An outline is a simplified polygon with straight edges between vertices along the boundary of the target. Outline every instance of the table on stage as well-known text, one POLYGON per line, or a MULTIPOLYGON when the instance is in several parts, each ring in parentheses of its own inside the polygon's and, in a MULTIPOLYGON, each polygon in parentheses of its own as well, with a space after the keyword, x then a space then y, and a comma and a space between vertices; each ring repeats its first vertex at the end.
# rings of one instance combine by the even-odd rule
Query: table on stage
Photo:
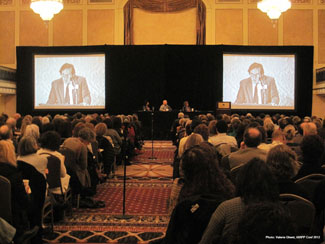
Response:
MULTIPOLYGON (((144 111, 140 110, 142 111, 137 111, 138 117, 142 124, 142 128, 144 139, 151 139, 152 127, 152 122, 153 124, 153 139, 166 140, 171 139, 170 134, 170 130, 174 120, 178 117, 179 110, 175 110, 167 112, 155 111, 154 112, 144 111)), ((192 119, 196 116, 202 114, 213 113, 213 111, 195 111, 193 112, 184 112, 184 114, 187 114, 192 119)))

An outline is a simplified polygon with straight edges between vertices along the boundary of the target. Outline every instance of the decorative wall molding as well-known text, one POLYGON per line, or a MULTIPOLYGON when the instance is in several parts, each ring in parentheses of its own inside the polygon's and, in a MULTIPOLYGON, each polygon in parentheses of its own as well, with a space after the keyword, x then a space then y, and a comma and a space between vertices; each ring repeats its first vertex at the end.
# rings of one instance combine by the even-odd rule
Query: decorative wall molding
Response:
POLYGON ((114 4, 114 0, 88 0, 88 4, 114 4))
POLYGON ((12 6, 13 4, 13 0, 0 0, 0 6, 12 6))
POLYGON ((219 3, 242 3, 242 0, 216 0, 217 5, 219 3))

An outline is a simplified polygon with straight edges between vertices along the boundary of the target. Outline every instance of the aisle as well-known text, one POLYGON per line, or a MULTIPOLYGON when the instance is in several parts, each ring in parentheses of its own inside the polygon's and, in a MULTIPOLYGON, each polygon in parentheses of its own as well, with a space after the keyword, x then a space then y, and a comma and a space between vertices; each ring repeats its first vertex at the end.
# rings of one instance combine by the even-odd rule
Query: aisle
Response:
POLYGON ((123 190, 123 167, 120 166, 116 172, 116 177, 98 186, 98 190, 95 199, 105 201, 107 207, 98 209, 74 209, 73 216, 67 217, 64 222, 56 224, 53 231, 55 232, 45 237, 48 243, 137 243, 145 244, 152 240, 162 237, 166 229, 169 219, 167 212, 167 204, 171 189, 172 181, 172 168, 173 154, 176 148, 168 141, 154 141, 154 156, 158 158, 154 160, 148 158, 152 155, 152 141, 146 141, 140 153, 131 161, 131 165, 127 167, 126 200, 125 211, 126 215, 130 215, 130 219, 120 219, 116 217, 122 214, 123 190))

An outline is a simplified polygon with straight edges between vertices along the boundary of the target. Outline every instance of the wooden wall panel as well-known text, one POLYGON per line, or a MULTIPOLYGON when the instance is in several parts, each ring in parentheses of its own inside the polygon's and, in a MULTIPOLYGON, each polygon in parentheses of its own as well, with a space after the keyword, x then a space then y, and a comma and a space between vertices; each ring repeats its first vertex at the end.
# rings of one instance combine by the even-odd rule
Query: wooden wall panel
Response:
POLYGON ((318 63, 321 64, 325 64, 325 10, 319 10, 318 13, 318 63))
POLYGON ((277 23, 272 22, 267 15, 259 10, 255 10, 251 9, 252 10, 248 10, 248 44, 251 45, 278 45, 278 28, 277 23))
POLYGON ((288 11, 283 14, 284 21, 283 28, 283 39, 284 45, 313 45, 313 10, 293 10, 293 9, 288 11))
POLYGON ((216 10, 216 15, 215 13, 216 18, 215 23, 215 34, 216 32, 215 40, 216 44, 239 45, 243 44, 243 13, 242 9, 224 9, 220 10, 216 10))
POLYGON ((87 44, 90 45, 114 44, 114 10, 88 10, 88 19, 87 44))
POLYGON ((135 8, 134 11, 134 44, 154 44, 196 44, 196 8, 174 13, 154 13, 145 11, 135 8))
POLYGON ((1 11, 0 14, 0 64, 14 64, 15 62, 15 54, 16 56, 15 47, 15 12, 13 11, 1 11))
POLYGON ((19 45, 26 46, 48 46, 48 28, 45 23, 41 18, 40 15, 36 14, 32 11, 22 11, 20 12, 19 45))
POLYGON ((83 15, 82 10, 63 10, 58 14, 54 16, 53 21, 53 46, 59 46, 82 45, 82 33, 83 15))

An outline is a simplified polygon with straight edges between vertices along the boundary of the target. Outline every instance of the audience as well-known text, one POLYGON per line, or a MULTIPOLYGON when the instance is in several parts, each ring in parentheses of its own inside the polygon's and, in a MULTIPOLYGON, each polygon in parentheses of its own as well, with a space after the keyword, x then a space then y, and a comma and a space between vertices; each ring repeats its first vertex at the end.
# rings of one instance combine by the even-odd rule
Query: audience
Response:
POLYGON ((28 209, 30 205, 29 199, 26 192, 21 174, 17 168, 17 165, 15 151, 13 144, 9 141, 5 140, 0 140, 0 175, 6 177, 10 181, 11 187, 11 197, 12 223, 17 231, 17 235, 21 235, 25 231, 28 229, 29 224, 27 216, 28 216, 28 209))
POLYGON ((239 173, 237 180, 237 195, 238 197, 225 201, 219 205, 212 215, 209 223, 199 244, 212 243, 229 243, 236 232, 237 226, 241 219, 246 207, 251 204, 268 201, 269 202, 277 202, 279 197, 276 181, 268 165, 262 160, 258 158, 254 158, 244 165, 239 173))

